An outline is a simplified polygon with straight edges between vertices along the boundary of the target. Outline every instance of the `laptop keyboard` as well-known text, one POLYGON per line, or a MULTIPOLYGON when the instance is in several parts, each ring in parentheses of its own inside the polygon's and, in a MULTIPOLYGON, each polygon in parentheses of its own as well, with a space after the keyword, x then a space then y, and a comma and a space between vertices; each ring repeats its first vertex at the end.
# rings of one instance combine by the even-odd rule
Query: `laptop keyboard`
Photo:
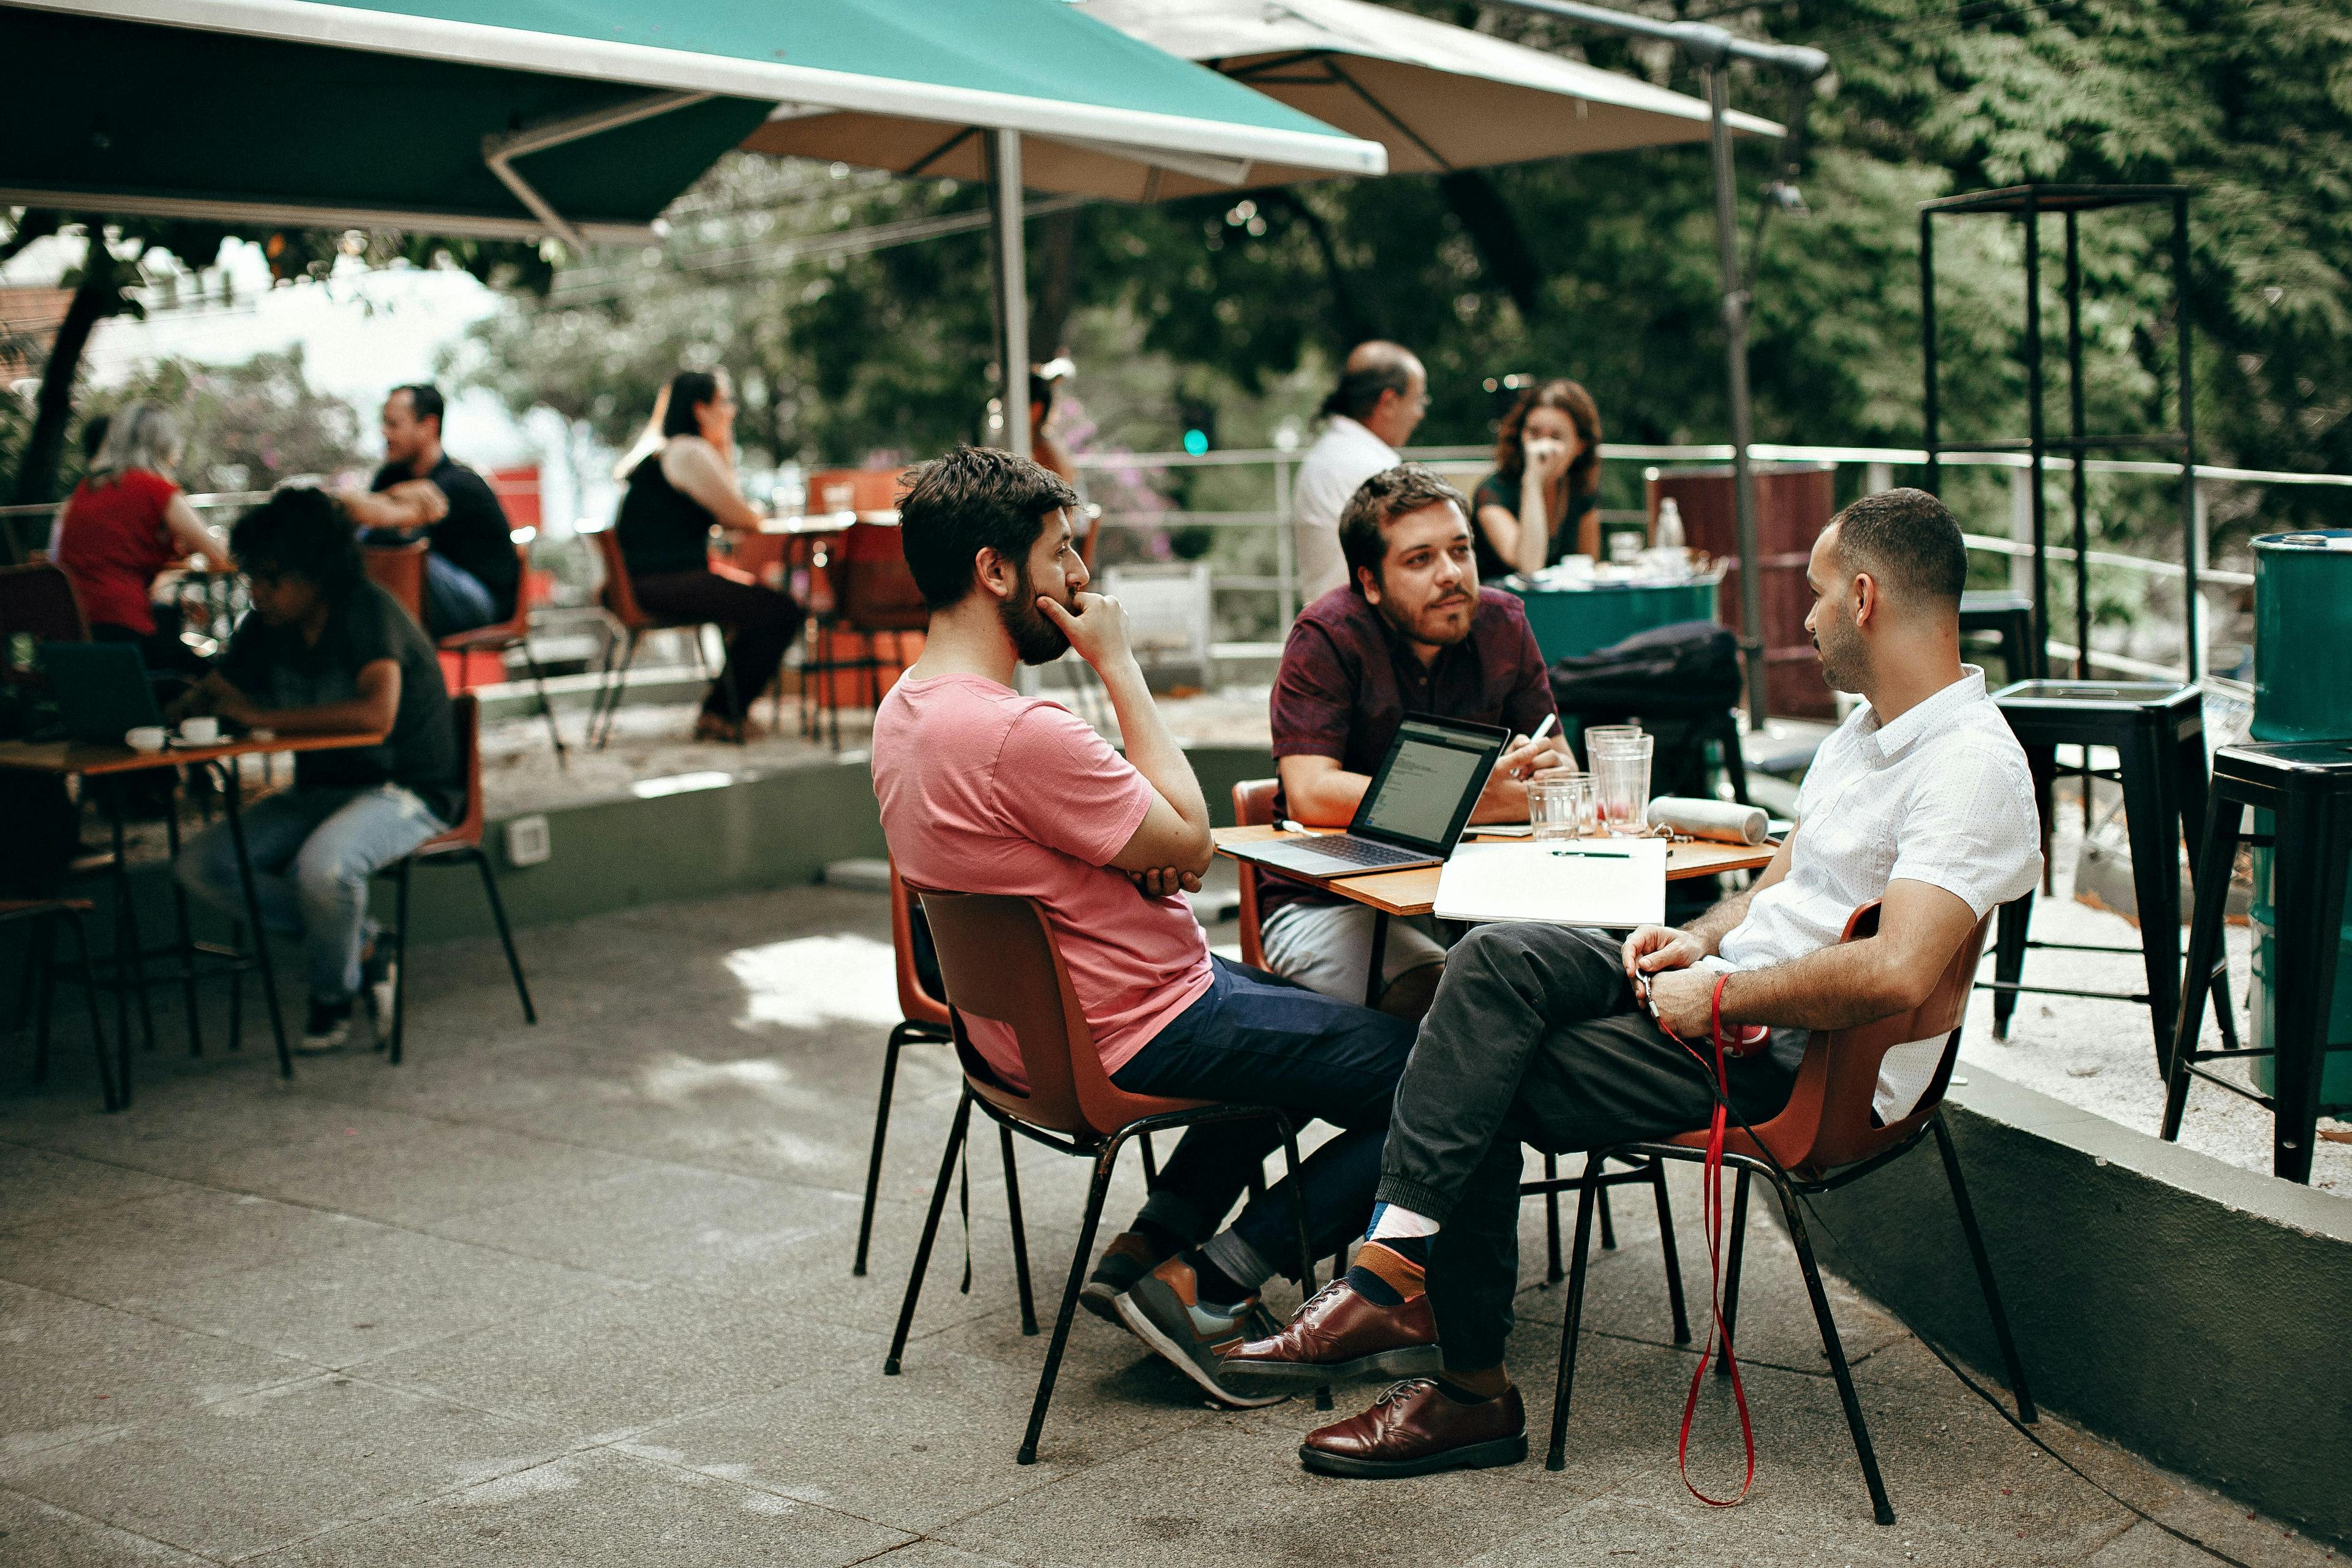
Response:
POLYGON ((1319 837, 1308 846, 1313 853, 1327 855, 1361 866, 1373 867, 1424 859, 1427 856, 1396 848, 1371 841, 1347 836, 1328 835, 1319 837))

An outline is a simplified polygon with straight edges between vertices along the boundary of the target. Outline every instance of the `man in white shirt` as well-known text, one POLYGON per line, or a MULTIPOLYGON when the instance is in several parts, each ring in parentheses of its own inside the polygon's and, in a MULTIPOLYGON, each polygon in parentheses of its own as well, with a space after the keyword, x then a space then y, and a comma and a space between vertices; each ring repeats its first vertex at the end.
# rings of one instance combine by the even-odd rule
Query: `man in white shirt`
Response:
MULTIPOLYGON (((1964 544, 1951 513, 1926 492, 1905 489, 1865 498, 1835 518, 1813 547, 1806 576, 1817 600, 1806 621, 1829 684, 1868 700, 1822 746, 1800 794, 1799 824, 1755 884, 1679 931, 1643 926, 1621 942, 1597 932, 1539 925, 1486 925, 1454 947, 1397 1095, 1370 1232, 1344 1283, 1307 1303, 1282 1333, 1228 1353, 1225 1382, 1244 1390, 1308 1386, 1355 1372, 1435 1374, 1393 1390, 1369 1412, 1310 1434, 1300 1453, 1310 1470, 1368 1478, 1513 1463, 1526 1456, 1524 1412, 1502 1364, 1515 1289, 1522 1142, 1564 1153, 1704 1127, 1716 1101, 1712 1069, 1668 1035, 1703 1046, 1719 990, 1723 1025, 1768 1027, 1765 1049, 1727 1063, 1731 1109, 1751 1125, 1772 1118, 1787 1102, 1810 1030, 1853 1027, 1916 1008, 1984 916, 2036 884, 2042 862, 2032 780, 2023 753, 1986 692, 1981 670, 1959 663, 1958 606, 1966 572, 1964 544), (1838 942, 1855 908, 1883 900, 1876 935, 1838 942)), ((1928 1087, 1941 1039, 1897 1047, 1885 1062, 1873 1106, 1883 1121, 1907 1114, 1928 1087)))
POLYGON ((1424 416, 1428 404, 1426 373, 1415 355, 1397 343, 1374 339, 1356 346, 1348 357, 1339 384, 1321 406, 1326 426, 1301 463, 1292 497, 1296 566, 1302 605, 1349 582, 1349 576, 1339 541, 1339 517, 1349 500, 1365 480, 1399 464, 1399 453, 1424 416))

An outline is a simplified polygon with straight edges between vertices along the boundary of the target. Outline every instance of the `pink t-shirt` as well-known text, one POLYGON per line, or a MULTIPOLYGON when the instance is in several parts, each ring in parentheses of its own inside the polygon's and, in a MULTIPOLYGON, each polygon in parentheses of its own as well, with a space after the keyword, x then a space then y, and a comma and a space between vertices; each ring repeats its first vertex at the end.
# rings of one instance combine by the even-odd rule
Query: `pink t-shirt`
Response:
MULTIPOLYGON (((1151 785, 1087 724, 1057 702, 1022 695, 980 676, 952 674, 896 682, 876 715, 871 764, 886 836, 901 876, 917 889, 1024 895, 1043 903, 1107 1072, 1116 1071, 1211 985, 1211 965, 1205 936, 1182 897, 1146 898, 1110 862, 1133 835, 1150 805, 1151 785)), ((1011 1029, 976 1016, 967 1020, 973 1045, 1009 1083, 1026 1083, 1011 1029)))

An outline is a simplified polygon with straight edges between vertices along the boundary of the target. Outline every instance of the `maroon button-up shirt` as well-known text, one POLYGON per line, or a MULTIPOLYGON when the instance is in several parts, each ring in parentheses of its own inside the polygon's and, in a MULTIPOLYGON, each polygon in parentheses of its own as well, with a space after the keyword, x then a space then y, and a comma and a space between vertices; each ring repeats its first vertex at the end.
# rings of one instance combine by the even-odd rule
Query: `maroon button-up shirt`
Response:
MULTIPOLYGON (((1469 637, 1442 650, 1426 668, 1407 642, 1354 587, 1341 587, 1315 599, 1293 624, 1270 700, 1274 756, 1311 755, 1334 757, 1347 772, 1372 774, 1407 712, 1417 712, 1506 727, 1519 734, 1529 733, 1556 710, 1545 664, 1517 596, 1482 587, 1469 637)), ((1286 903, 1340 901, 1311 887, 1261 872, 1260 917, 1286 903)), ((1277 794, 1277 815, 1287 815, 1287 801, 1277 794)))

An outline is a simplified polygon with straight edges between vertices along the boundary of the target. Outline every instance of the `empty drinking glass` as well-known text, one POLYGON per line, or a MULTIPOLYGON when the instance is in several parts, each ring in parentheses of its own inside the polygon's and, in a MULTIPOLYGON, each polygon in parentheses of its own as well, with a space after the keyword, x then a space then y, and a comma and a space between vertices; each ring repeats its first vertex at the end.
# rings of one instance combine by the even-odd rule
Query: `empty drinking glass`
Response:
POLYGON ((1591 830, 1594 805, 1594 780, 1590 774, 1580 773, 1535 781, 1528 784, 1532 837, 1538 840, 1575 838, 1591 830))
POLYGON ((1582 737, 1587 762, 1591 763, 1596 747, 1612 741, 1629 739, 1639 736, 1643 732, 1636 721, 1620 725, 1592 726, 1585 728, 1582 737))
POLYGON ((1622 836, 1637 836, 1647 832, 1646 816, 1654 740, 1650 735, 1606 739, 1592 744, 1592 765, 1596 789, 1596 814, 1600 830, 1622 836))

